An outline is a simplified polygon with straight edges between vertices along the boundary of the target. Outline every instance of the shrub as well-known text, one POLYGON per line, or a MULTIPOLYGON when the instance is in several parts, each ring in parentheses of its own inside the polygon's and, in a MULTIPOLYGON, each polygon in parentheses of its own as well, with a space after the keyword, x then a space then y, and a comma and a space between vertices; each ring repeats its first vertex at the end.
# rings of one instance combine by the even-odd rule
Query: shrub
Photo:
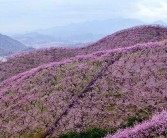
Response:
POLYGON ((116 131, 117 130, 113 128, 113 129, 108 130, 96 128, 92 128, 90 129, 89 129, 83 132, 71 132, 64 134, 60 135, 59 138, 100 138, 105 136, 109 133, 112 133, 116 131))

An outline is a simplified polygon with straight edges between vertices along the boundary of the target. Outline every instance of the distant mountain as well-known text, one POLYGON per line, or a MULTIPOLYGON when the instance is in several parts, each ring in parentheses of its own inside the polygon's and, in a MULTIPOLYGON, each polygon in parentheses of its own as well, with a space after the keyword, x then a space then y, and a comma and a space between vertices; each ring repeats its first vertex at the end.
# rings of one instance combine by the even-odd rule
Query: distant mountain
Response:
POLYGON ((32 46, 36 48, 45 47, 60 47, 63 45, 70 47, 72 47, 78 45, 84 45, 88 43, 96 42, 99 39, 107 35, 111 34, 120 30, 135 26, 146 24, 163 25, 167 25, 164 21, 159 20, 152 23, 146 23, 139 20, 134 19, 122 18, 116 18, 114 19, 102 20, 88 21, 90 22, 75 23, 64 26, 53 27, 51 28, 41 30, 37 30, 33 32, 28 32, 30 33, 15 35, 11 37, 13 37, 21 42, 26 45, 32 46))
POLYGON ((72 24, 65 26, 55 27, 43 30, 39 30, 38 32, 42 34, 51 35, 57 37, 64 37, 68 38, 68 37, 81 35, 88 34, 101 35, 105 35, 113 33, 119 30, 134 26, 139 25, 144 23, 138 20, 131 19, 117 18, 117 19, 99 20, 98 20, 87 22, 72 24))
POLYGON ((5 35, 0 34, 0 56, 4 56, 13 54, 23 51, 28 51, 32 49, 27 47, 26 46, 18 41, 11 38, 5 35))
POLYGON ((78 43, 83 44, 97 41, 99 39, 107 35, 123 29, 135 26, 144 24, 144 23, 138 20, 133 19, 115 18, 117 19, 99 20, 94 21, 79 23, 72 24, 65 26, 54 27, 50 28, 41 30, 36 30, 36 31, 25 34, 22 34, 13 36, 14 38, 27 45, 31 45, 36 47, 38 45, 43 44, 47 44, 51 43, 51 44, 55 43, 55 47, 59 47, 60 46, 56 44, 59 43, 67 45, 69 44, 71 45, 75 45, 78 43))

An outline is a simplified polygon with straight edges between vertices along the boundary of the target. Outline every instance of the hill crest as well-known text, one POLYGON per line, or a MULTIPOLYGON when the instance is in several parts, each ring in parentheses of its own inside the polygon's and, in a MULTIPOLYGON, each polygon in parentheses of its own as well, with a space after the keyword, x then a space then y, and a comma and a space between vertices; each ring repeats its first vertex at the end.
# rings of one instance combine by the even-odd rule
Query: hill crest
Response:
POLYGON ((97 42, 86 47, 78 48, 71 48, 73 49, 67 48, 58 48, 44 49, 31 52, 19 55, 18 55, 8 58, 8 62, 1 64, 0 65, 0 81, 2 81, 8 78, 17 74, 17 73, 21 73, 25 71, 29 70, 38 66, 44 64, 51 62, 59 62, 59 61, 74 57, 78 55, 82 55, 89 54, 99 51, 121 48, 132 46, 136 44, 139 44, 151 42, 162 41, 167 39, 167 29, 166 27, 158 26, 139 26, 137 27, 131 28, 120 31, 114 34, 108 36, 102 39, 97 42), (9 70, 6 70, 6 68, 9 68, 9 70), (10 70, 11 67, 12 70, 10 70))

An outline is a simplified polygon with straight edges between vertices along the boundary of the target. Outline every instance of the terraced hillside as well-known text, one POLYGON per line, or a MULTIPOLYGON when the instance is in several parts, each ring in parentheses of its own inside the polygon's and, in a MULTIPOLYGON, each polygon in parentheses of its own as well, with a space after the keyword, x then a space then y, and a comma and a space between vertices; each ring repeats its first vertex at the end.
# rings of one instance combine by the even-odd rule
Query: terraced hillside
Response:
POLYGON ((73 49, 62 49, 64 48, 59 49, 53 48, 49 49, 45 49, 27 53, 9 58, 7 62, 3 63, 0 63, 0 82, 15 75, 19 73, 21 73, 36 67, 40 65, 45 64, 50 62, 59 61, 80 55, 91 54, 91 53, 103 50, 108 50, 118 48, 123 48, 131 46, 137 44, 159 41, 167 39, 167 28, 159 26, 137 26, 139 27, 131 28, 127 29, 113 34, 102 39, 97 42, 86 47, 73 49))
POLYGON ((58 62, 54 62, 42 65, 25 72, 17 75, 0 83, 0 137, 45 137, 49 136, 53 137, 57 137, 62 134, 71 131, 83 131, 89 128, 97 127, 103 129, 118 128, 121 126, 125 125, 129 118, 130 117, 142 117, 143 120, 150 118, 153 114, 166 108, 167 90, 167 41, 161 41, 135 45, 128 47, 101 51, 94 53, 81 56, 77 56, 69 59, 58 62))

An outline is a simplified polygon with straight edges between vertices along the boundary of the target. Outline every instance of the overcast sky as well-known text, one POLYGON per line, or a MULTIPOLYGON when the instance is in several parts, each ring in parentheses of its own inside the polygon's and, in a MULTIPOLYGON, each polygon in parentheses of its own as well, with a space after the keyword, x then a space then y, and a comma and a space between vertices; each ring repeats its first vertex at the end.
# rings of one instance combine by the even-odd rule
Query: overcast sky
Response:
POLYGON ((106 19, 117 18, 121 17, 138 19, 144 21, 150 22, 160 20, 167 22, 167 0, 0 0, 0 33, 10 33, 35 30, 35 29, 46 28, 73 23, 88 21, 95 20, 101 20, 106 19))

